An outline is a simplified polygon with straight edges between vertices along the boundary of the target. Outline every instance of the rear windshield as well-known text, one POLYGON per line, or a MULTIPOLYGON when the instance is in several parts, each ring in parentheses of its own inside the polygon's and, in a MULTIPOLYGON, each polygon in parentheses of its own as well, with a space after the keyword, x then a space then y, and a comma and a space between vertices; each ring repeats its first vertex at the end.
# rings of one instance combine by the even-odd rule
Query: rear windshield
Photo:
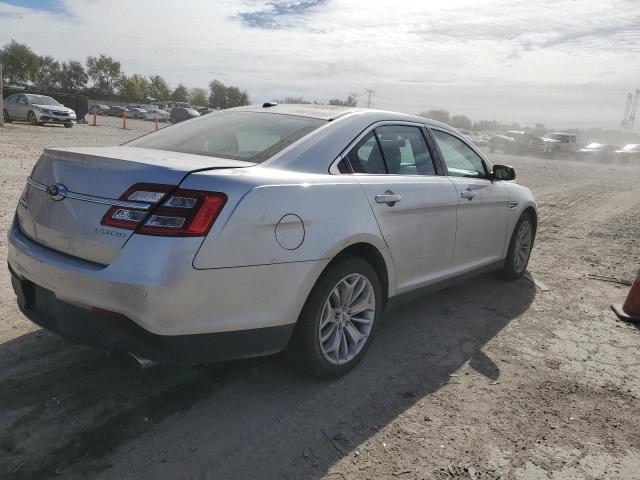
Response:
POLYGON ((298 139, 325 124, 325 120, 298 116, 253 112, 222 112, 213 113, 166 128, 128 143, 129 146, 227 158, 259 163, 271 157, 298 139))

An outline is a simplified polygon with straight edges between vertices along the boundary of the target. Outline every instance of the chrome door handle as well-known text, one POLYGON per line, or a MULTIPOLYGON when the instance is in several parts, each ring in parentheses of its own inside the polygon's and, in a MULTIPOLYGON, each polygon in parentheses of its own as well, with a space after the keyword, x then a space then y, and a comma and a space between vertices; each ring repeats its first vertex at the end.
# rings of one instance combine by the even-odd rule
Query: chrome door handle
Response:
POLYGON ((394 194, 390 191, 388 191, 381 195, 376 195, 375 198, 376 203, 382 204, 386 204, 388 206, 394 206, 397 202, 401 201, 402 197, 401 195, 394 194))
POLYGON ((468 188, 469 189, 463 190, 461 193, 461 197, 463 198, 467 198, 470 202, 476 195, 477 197, 477 193, 472 190, 468 188))

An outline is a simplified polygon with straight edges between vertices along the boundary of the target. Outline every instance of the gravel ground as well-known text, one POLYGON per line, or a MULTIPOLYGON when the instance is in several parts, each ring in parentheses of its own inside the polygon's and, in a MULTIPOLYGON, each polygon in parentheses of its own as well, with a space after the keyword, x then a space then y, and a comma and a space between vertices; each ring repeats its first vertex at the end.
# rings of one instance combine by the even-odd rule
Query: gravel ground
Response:
MULTIPOLYGON (((120 355, 109 356, 69 343, 32 325, 18 312, 6 270, 0 280, 0 478, 201 479, 269 478, 386 479, 629 479, 640 478, 640 334, 639 327, 617 321, 608 305, 624 301, 629 286, 589 279, 588 273, 632 279, 640 264, 640 167, 495 155, 493 161, 515 165, 519 181, 532 189, 540 204, 540 228, 530 265, 530 273, 549 288, 541 289, 525 279, 510 283, 488 274, 389 312, 366 359, 355 371, 337 381, 323 382, 298 375, 280 356, 189 368, 157 367, 141 371, 120 355)), ((25 179, 43 146, 117 144, 153 129, 150 122, 129 120, 130 131, 117 129, 117 119, 100 118, 102 127, 77 126, 72 129, 11 125, 0 133, 1 182, 5 193, 0 200, 0 263, 6 261, 6 231, 25 179)))

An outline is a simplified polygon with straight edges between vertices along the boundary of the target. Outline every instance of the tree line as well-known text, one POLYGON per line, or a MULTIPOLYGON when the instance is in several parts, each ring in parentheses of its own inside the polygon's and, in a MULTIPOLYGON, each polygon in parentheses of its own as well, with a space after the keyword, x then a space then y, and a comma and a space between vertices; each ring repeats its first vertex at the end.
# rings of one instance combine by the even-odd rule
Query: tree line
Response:
POLYGON ((234 86, 226 85, 218 80, 211 81, 208 90, 203 88, 188 88, 181 83, 172 90, 163 76, 157 75, 126 74, 122 69, 120 62, 107 55, 88 56, 84 63, 78 60, 58 61, 49 55, 41 56, 36 54, 26 45, 12 40, 0 50, 0 61, 3 65, 3 82, 10 85, 32 85, 35 89, 44 91, 77 94, 83 94, 97 100, 119 100, 144 103, 148 101, 174 101, 215 108, 227 108, 250 104, 250 99, 246 91, 234 86))
MULTIPOLYGON (((531 130, 530 128, 521 126, 517 123, 502 123, 495 120, 487 120, 473 121, 465 115, 461 114, 455 115, 451 115, 447 110, 435 109, 419 113, 419 115, 428 118, 454 126, 456 128, 465 130, 486 131, 531 130)), ((536 130, 544 129, 544 125, 536 125, 536 130)))

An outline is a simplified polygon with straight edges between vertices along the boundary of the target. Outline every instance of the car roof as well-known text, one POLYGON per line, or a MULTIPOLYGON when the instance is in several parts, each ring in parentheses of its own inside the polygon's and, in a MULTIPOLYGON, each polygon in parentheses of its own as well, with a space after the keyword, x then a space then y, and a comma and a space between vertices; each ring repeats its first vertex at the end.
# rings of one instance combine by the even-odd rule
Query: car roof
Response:
POLYGON ((451 130, 451 127, 443 123, 416 115, 409 114, 385 110, 371 109, 359 107, 311 104, 273 104, 272 106, 252 105, 227 109, 227 111, 244 111, 291 115, 307 117, 330 121, 352 114, 359 114, 369 118, 373 117, 377 117, 381 120, 409 121, 412 122, 425 123, 434 126, 439 126, 451 130))

